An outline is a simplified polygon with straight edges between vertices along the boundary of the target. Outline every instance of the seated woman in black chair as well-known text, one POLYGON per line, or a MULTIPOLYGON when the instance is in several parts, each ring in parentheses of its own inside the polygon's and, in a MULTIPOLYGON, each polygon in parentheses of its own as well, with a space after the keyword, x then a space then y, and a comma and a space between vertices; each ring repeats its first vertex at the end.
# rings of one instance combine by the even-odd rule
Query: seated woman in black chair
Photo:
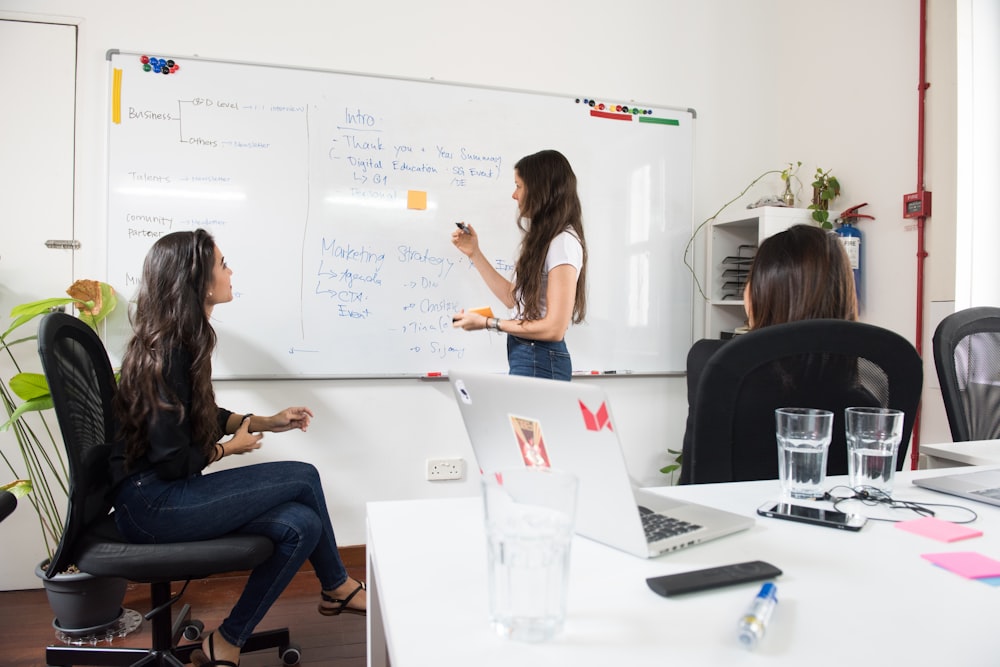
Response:
MULTIPOLYGON (((750 268, 744 291, 744 303, 750 331, 774 325, 801 320, 823 318, 856 321, 858 308, 853 275, 849 259, 839 238, 833 233, 811 225, 799 224, 765 239, 760 245, 750 268)), ((728 341, 720 339, 702 339, 693 345, 687 357, 687 381, 689 412, 683 447, 683 454, 690 452, 692 445, 692 411, 702 370, 716 351, 728 341)), ((680 483, 688 483, 683 466, 680 483)))
POLYGON ((312 563, 321 587, 320 614, 366 613, 365 585, 350 578, 340 557, 318 472, 312 465, 299 462, 271 462, 202 474, 204 468, 228 455, 245 454, 261 447, 262 431, 306 430, 313 414, 308 407, 290 407, 271 416, 233 413, 216 405, 211 378, 211 361, 217 339, 210 320, 215 305, 232 301, 231 271, 209 233, 199 230, 170 233, 154 243, 145 260, 141 285, 131 317, 134 332, 123 358, 119 388, 115 398, 115 414, 120 430, 112 455, 117 527, 127 539, 141 543, 193 541, 239 532, 266 535, 276 544, 273 555, 251 572, 243 593, 219 628, 205 639, 202 649, 192 654, 193 665, 238 665, 240 648, 307 558, 312 563))

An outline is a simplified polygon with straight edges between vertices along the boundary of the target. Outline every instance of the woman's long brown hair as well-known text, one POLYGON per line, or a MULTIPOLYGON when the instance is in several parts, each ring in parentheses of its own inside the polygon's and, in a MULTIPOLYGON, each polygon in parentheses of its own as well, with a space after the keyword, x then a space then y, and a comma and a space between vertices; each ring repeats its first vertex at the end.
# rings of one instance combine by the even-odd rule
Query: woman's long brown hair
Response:
POLYGON ((857 317, 857 300, 852 270, 849 259, 841 242, 834 233, 809 225, 796 225, 764 240, 757 251, 748 276, 753 329, 805 319, 830 318, 855 321, 857 317))
POLYGON ((148 446, 148 430, 152 419, 190 419, 193 440, 208 454, 219 437, 215 397, 211 379, 211 358, 216 342, 216 335, 209 321, 205 306, 215 260, 215 243, 209 232, 200 230, 175 232, 162 237, 152 246, 145 259, 140 287, 130 317, 134 335, 127 345, 121 368, 121 378, 114 405, 121 435, 126 444, 126 464, 130 465, 145 453, 148 446), (191 414, 187 416, 174 391, 164 382, 169 370, 168 365, 178 350, 185 350, 191 358, 190 377, 192 396, 191 414))
POLYGON ((541 319, 542 277, 546 257, 550 244, 557 235, 565 231, 571 231, 583 246, 583 261, 577 280, 572 323, 581 323, 586 317, 586 281, 587 251, 582 221, 582 209, 578 195, 576 177, 567 159, 556 150, 544 150, 520 159, 514 166, 525 188, 517 223, 523 233, 520 254, 515 266, 514 292, 522 307, 522 316, 527 320, 541 319))

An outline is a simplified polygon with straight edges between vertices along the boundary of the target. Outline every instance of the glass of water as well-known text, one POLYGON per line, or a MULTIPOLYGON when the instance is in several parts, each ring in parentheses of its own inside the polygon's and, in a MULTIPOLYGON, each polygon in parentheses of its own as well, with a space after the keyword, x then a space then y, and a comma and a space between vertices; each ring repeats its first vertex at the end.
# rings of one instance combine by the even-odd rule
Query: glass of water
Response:
POLYGON ((783 496, 787 499, 812 499, 822 497, 825 478, 829 446, 832 436, 833 412, 821 409, 788 407, 775 410, 779 474, 783 496))
POLYGON ((573 534, 578 481, 575 475, 547 468, 519 468, 483 475, 482 482, 487 538, 490 615, 494 630, 502 637, 532 642, 548 640, 560 632, 565 623, 571 541, 573 534))
POLYGON ((848 466, 849 482, 852 488, 871 487, 891 496, 899 445, 900 446, 904 413, 896 409, 865 407, 850 407, 845 410, 845 428, 848 453, 848 466))

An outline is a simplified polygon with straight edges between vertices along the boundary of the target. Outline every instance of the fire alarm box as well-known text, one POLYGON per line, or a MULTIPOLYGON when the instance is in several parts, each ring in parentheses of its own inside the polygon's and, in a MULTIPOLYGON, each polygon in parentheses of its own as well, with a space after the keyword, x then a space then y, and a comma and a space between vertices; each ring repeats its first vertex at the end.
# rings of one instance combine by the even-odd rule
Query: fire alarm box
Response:
POLYGON ((909 218, 926 217, 930 215, 931 209, 931 194, 928 190, 904 195, 903 202, 903 218, 909 218))

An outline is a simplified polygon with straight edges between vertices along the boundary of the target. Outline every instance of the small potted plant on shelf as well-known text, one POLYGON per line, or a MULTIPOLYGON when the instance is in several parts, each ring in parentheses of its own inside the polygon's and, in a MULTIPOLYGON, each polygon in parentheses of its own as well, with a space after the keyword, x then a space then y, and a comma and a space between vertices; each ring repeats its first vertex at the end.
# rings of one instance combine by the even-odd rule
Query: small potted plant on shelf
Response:
POLYGON ((799 181, 799 186, 801 189, 801 182, 796 175, 798 169, 801 165, 801 160, 794 163, 789 162, 787 167, 780 172, 780 178, 785 184, 785 189, 781 199, 786 207, 794 207, 796 199, 795 194, 792 189, 792 179, 799 181))
POLYGON ((830 173, 832 171, 817 168, 812 184, 813 192, 812 202, 808 207, 812 211, 812 217, 823 229, 832 229, 833 225, 829 220, 829 207, 833 200, 840 195, 841 187, 838 179, 830 173))
POLYGON ((31 490, 24 496, 37 514, 46 557, 36 569, 36 574, 41 578, 60 629, 68 634, 78 634, 82 631, 95 631, 111 626, 120 615, 127 582, 121 579, 98 578, 78 571, 61 573, 50 579, 43 574, 61 537, 64 524, 69 480, 61 442, 46 419, 46 412, 54 406, 44 374, 24 371, 15 352, 37 354, 35 345, 25 345, 36 341, 35 333, 19 338, 14 337, 22 326, 39 316, 72 304, 79 312, 80 318, 95 329, 115 308, 118 299, 110 285, 95 280, 78 280, 67 291, 68 297, 49 298, 18 305, 11 311, 12 323, 0 336, 0 348, 8 357, 15 372, 9 380, 0 382, 0 394, 9 419, 0 426, 0 430, 13 433, 13 439, 0 440, 0 456, 14 477, 25 477, 31 490), (75 610, 64 606, 64 601, 81 609, 75 610), (17 444, 4 452, 10 442, 17 444), (14 465, 19 457, 22 467, 14 465), (32 412, 37 418, 27 419, 32 412))

